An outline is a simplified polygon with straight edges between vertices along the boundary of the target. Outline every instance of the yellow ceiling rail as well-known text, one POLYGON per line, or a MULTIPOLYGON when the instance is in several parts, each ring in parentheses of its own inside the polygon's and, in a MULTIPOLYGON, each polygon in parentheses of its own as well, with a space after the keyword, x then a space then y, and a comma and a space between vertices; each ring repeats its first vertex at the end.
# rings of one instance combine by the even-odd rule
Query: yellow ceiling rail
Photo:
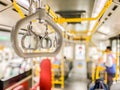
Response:
POLYGON ((79 37, 81 36, 77 36, 72 38, 75 40, 88 40, 89 38, 90 37, 83 36, 79 37))
POLYGON ((57 20, 58 16, 56 14, 50 7, 51 6, 46 5, 46 11, 51 15, 54 20, 57 20))
POLYGON ((59 23, 70 22, 76 22, 87 21, 98 20, 104 13, 111 4, 112 2, 112 0, 107 0, 107 2, 106 2, 104 7, 101 11, 97 17, 89 18, 58 18, 57 22, 59 23))
POLYGON ((100 23, 99 21, 97 22, 96 23, 93 28, 91 32, 92 35, 95 31, 97 27, 100 23))
POLYGON ((23 19, 25 16, 21 9, 20 8, 18 4, 17 6, 16 0, 13 0, 13 5, 15 9, 23 19))
MULTIPOLYGON (((16 0, 13 0, 13 5, 15 9, 19 14, 23 19, 25 16, 20 7, 16 2, 16 0)), ((46 6, 46 10, 54 19, 57 18, 59 17, 53 12, 55 11, 52 11, 50 7, 47 5, 46 6)))
MULTIPOLYGON (((58 18, 58 17, 54 11, 47 5, 46 6, 46 10, 52 17, 55 21, 59 23, 70 22, 76 22, 85 21, 98 20, 105 12, 111 4, 112 2, 112 0, 107 0, 107 2, 106 2, 104 7, 101 11, 97 17, 89 18, 67 18, 69 19, 65 18, 58 18)), ((23 19, 25 17, 24 14, 20 8, 18 4, 17 6, 16 0, 13 0, 13 5, 14 7, 18 12, 23 19)), ((91 36, 95 31, 96 29, 99 24, 99 22, 97 22, 93 28, 91 32, 91 36)))
MULTIPOLYGON (((97 17, 89 18, 58 18, 58 17, 54 11, 47 5, 46 4, 46 9, 50 15, 55 19, 53 20, 57 20, 58 23, 71 22, 75 22, 86 21, 97 20, 103 15, 106 10, 110 5, 112 2, 112 0, 108 0, 105 4, 104 8, 103 8, 97 17)), ((13 0, 13 5, 16 10, 17 10, 21 17, 25 17, 24 14, 20 8, 16 3, 16 0, 13 0)))
POLYGON ((88 33, 88 30, 78 31, 74 30, 76 29, 72 29, 67 31, 72 34, 83 34, 81 33, 86 34, 88 33))
MULTIPOLYGON (((20 7, 16 2, 16 0, 13 0, 13 5, 16 11, 18 12, 21 17, 22 18, 26 17, 25 16, 20 7)), ((53 12, 50 8, 49 12, 52 16, 53 14, 55 18, 58 16, 55 16, 54 12, 53 12)), ((48 26, 48 28, 52 31, 50 32, 54 32, 55 31, 51 28, 53 27, 48 26)), ((49 8, 48 4, 47 6, 46 4, 46 10, 48 10, 49 8)), ((33 22, 36 22, 36 20, 33 20, 33 22)))
MULTIPOLYGON (((96 20, 100 20, 98 19, 102 16, 112 3, 112 0, 108 0, 105 4, 104 8, 103 8, 97 17, 93 18, 67 18, 69 19, 62 18, 58 18, 58 23, 69 22, 74 22, 87 21, 96 20)), ((90 40, 97 27, 100 23, 100 21, 96 22, 96 23, 93 28, 92 31, 89 32, 92 33, 88 36, 88 40, 90 40)))
POLYGON ((88 43, 91 39, 90 35, 89 37, 88 35, 86 38, 86 41, 88 41, 88 43))
MULTIPOLYGON (((105 5, 102 11, 101 12, 103 13, 100 13, 101 17, 104 13, 102 12, 105 12, 109 7, 112 3, 112 0, 108 0, 105 5)), ((92 30, 90 36, 92 36, 94 32, 95 32, 97 27, 100 23, 100 21, 97 21, 92 30)), ((100 18, 100 17, 99 16, 99 18, 100 18)))

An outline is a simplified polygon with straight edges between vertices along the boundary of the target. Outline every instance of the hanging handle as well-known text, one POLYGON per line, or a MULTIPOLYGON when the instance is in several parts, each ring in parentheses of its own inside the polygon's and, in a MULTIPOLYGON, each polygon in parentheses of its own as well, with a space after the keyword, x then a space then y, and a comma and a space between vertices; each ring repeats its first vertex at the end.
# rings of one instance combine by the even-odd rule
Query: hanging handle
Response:
POLYGON ((41 56, 46 57, 44 56, 49 57, 54 57, 58 52, 59 54, 60 48, 61 50, 63 40, 62 36, 62 32, 60 31, 62 31, 53 20, 46 12, 45 9, 40 9, 35 13, 30 15, 18 21, 14 27, 11 33, 11 39, 12 45, 16 53, 21 57, 27 58, 40 57, 40 56, 43 57, 41 56), (38 18, 39 18, 46 21, 50 26, 52 26, 56 33, 57 33, 58 37, 58 41, 57 46, 54 52, 31 52, 33 53, 27 52, 29 53, 24 52, 22 48, 21 49, 19 45, 18 41, 19 43, 18 38, 18 33, 21 27, 26 24, 35 19, 38 18))
POLYGON ((22 37, 21 42, 22 48, 25 50, 36 50, 38 47, 38 42, 39 40, 37 36, 32 36, 34 37, 34 41, 36 41, 34 47, 31 47, 31 44, 30 47, 26 47, 25 43, 26 45, 26 43, 25 39, 30 36, 31 36, 33 35, 26 34, 22 37))

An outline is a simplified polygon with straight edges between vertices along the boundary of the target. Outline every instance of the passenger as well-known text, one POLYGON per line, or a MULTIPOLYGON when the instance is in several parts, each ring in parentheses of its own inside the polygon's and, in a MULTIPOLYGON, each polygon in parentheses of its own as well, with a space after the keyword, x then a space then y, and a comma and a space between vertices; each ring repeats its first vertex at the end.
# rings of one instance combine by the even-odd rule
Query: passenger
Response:
POLYGON ((66 56, 64 56, 64 75, 66 80, 68 78, 70 69, 69 68, 69 64, 66 56))
POLYGON ((105 56, 104 54, 104 59, 106 68, 107 76, 107 80, 108 90, 110 90, 110 88, 113 82, 113 78, 115 77, 116 69, 116 61, 111 51, 111 47, 109 45, 106 49, 105 53, 106 52, 105 56))
POLYGON ((107 86, 104 82, 104 80, 100 78, 101 79, 97 79, 95 82, 95 85, 94 86, 89 89, 91 90, 108 90, 107 86))

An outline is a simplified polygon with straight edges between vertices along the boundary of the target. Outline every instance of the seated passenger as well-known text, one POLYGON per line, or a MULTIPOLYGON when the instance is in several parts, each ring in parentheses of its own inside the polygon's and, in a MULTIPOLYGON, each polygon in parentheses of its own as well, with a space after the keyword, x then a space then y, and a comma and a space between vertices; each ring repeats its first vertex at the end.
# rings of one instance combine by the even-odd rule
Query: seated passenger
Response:
POLYGON ((89 89, 91 90, 108 90, 107 85, 105 84, 103 79, 98 79, 95 81, 95 85, 94 86, 89 89))

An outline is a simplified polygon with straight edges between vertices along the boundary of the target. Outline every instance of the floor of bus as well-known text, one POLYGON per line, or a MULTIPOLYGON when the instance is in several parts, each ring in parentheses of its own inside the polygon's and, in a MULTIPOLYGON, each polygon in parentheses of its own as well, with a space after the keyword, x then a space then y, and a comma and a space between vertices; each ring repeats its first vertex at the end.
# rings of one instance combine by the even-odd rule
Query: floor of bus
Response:
MULTIPOLYGON (((75 71, 72 71, 69 77, 65 82, 65 88, 63 89, 53 89, 56 90, 89 90, 87 89, 88 81, 89 80, 83 79, 82 79, 79 74, 80 73, 73 72, 75 71)), ((120 82, 116 82, 118 83, 114 83, 111 88, 111 90, 120 90, 120 82)))
POLYGON ((63 90, 87 90, 87 80, 85 79, 80 78, 80 75, 77 73, 73 71, 70 76, 65 82, 65 89, 63 90))
POLYGON ((116 84, 116 82, 112 85, 111 90, 120 90, 120 82, 119 80, 116 84))
POLYGON ((87 90, 87 80, 86 79, 82 79, 80 76, 80 74, 73 70, 72 70, 70 74, 69 73, 69 77, 66 81, 65 79, 65 88, 63 89, 57 89, 59 88, 56 89, 52 89, 55 90, 87 90))

